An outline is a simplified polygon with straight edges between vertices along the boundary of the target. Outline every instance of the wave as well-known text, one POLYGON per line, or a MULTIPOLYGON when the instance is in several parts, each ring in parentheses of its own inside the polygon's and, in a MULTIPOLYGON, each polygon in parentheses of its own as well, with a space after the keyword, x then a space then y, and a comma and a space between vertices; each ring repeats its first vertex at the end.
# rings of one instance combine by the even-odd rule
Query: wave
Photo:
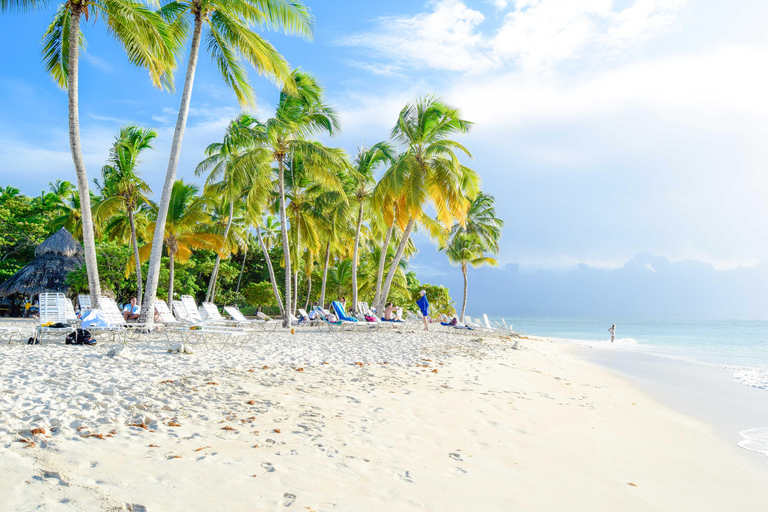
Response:
POLYGON ((737 444, 744 449, 764 454, 768 456, 768 428, 756 428, 740 432, 740 435, 745 439, 737 444))
POLYGON ((742 368, 734 373, 734 378, 742 384, 760 389, 768 390, 768 369, 762 368, 742 368))

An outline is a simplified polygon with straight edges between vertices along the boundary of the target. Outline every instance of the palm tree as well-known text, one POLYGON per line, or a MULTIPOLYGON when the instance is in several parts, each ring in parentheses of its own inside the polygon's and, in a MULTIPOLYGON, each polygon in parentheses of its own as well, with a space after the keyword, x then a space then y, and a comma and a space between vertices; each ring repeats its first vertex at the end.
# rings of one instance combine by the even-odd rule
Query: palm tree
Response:
POLYGON ((344 295, 351 285, 352 273, 351 269, 352 265, 351 259, 344 259, 337 262, 330 270, 328 277, 328 285, 335 298, 344 295))
MULTIPOLYGON (((286 314, 291 311, 292 293, 292 282, 291 263, 286 208, 285 171, 286 163, 298 156, 309 162, 313 180, 322 185, 342 189, 338 177, 328 169, 339 166, 344 159, 343 151, 326 147, 318 142, 307 140, 308 136, 324 132, 332 136, 339 130, 340 125, 337 112, 322 102, 323 90, 315 78, 308 74, 300 71, 295 71, 292 75, 295 90, 285 86, 281 92, 275 116, 259 127, 258 134, 261 143, 260 147, 269 149, 278 167, 278 192, 281 233, 285 263, 285 303, 284 310, 286 314)), ((284 327, 290 327, 290 317, 284 314, 284 327)))
POLYGON ((393 161, 393 150, 387 143, 381 142, 369 148, 363 147, 359 149, 353 167, 355 172, 348 173, 352 188, 352 194, 358 205, 358 212, 353 249, 352 268, 352 296, 351 311, 356 313, 358 298, 358 285, 357 278, 359 259, 358 251, 363 220, 363 214, 369 198, 373 192, 375 183, 374 172, 381 164, 393 161))
MULTIPOLYGON (((70 0, 59 6, 43 38, 43 57, 46 70, 59 86, 68 89, 69 139, 78 186, 85 257, 89 287, 96 308, 101 294, 96 257, 94 230, 87 174, 81 149, 79 120, 78 75, 80 49, 85 47, 85 40, 80 29, 81 19, 101 19, 109 27, 109 31, 123 46, 131 63, 147 69, 154 86, 173 89, 172 73, 175 68, 175 58, 176 42, 167 25, 158 14, 141 3, 131 0, 70 0)), ((48 4, 50 2, 29 0, 3 0, 0 9, 4 11, 12 9, 31 10, 48 4)))
MULTIPOLYGON (((120 211, 120 218, 127 217, 130 231, 130 239, 134 255, 138 301, 142 300, 143 294, 142 277, 136 223, 136 213, 143 205, 148 203, 147 194, 151 193, 151 189, 139 175, 137 169, 141 153, 152 148, 152 142, 158 134, 153 130, 136 126, 128 126, 121 129, 115 141, 107 163, 102 169, 103 186, 101 190, 102 200, 95 209, 97 218, 107 218, 120 211)), ((117 223, 113 222, 109 228, 114 237, 118 232, 117 223)))
MULTIPOLYGON (((162 240, 167 248, 169 259, 169 279, 168 304, 172 311, 173 290, 174 282, 174 266, 176 259, 182 264, 190 259, 193 249, 210 250, 226 256, 222 251, 226 240, 220 235, 209 232, 210 217, 207 208, 210 199, 204 195, 198 196, 198 187, 192 184, 185 184, 182 180, 178 180, 173 184, 168 220, 165 225, 165 232, 162 240)), ((152 252, 154 238, 140 249, 139 254, 141 260, 145 261, 152 252)), ((150 233, 158 227, 156 221, 148 226, 150 233)), ((129 265, 134 263, 130 260, 129 265)))
POLYGON ((216 295, 218 275, 222 256, 220 254, 235 253, 240 249, 245 247, 245 213, 243 203, 232 200, 229 191, 225 191, 219 186, 212 186, 205 193, 210 197, 209 206, 209 211, 211 218, 210 231, 222 235, 224 242, 220 253, 216 254, 215 263, 209 281, 205 302, 213 301, 216 295))
POLYGON ((271 250, 278 242, 280 235, 280 223, 278 219, 272 215, 266 215, 263 220, 261 231, 267 250, 271 250))
POLYGON ((397 207, 408 219, 392 265, 389 270, 377 307, 381 307, 386 301, 394 274, 415 224, 424 218, 424 210, 427 205, 434 207, 437 219, 445 228, 450 227, 454 221, 464 222, 470 199, 476 197, 479 187, 479 178, 475 172, 461 164, 456 153, 457 149, 471 158, 470 152, 459 143, 449 138, 453 135, 467 133, 472 123, 461 118, 459 110, 449 106, 435 97, 426 97, 404 107, 392 132, 392 138, 403 147, 403 151, 382 179, 389 194, 396 197, 397 207))
POLYGON ((460 233, 453 237, 449 245, 440 249, 445 253, 452 264, 460 266, 464 279, 464 283, 463 302, 461 311, 460 320, 463 324, 466 309, 468 285, 468 276, 467 274, 468 266, 477 267, 483 265, 499 266, 497 262, 494 258, 485 255, 485 248, 482 242, 477 236, 464 233, 460 233))
POLYGON ((468 209, 466 219, 463 226, 457 223, 453 227, 450 233, 451 238, 460 233, 466 233, 477 237, 484 248, 494 254, 498 253, 499 249, 499 241, 504 222, 496 216, 495 203, 495 197, 480 191, 477 196, 471 203, 468 209))
MULTIPOLYGON (((250 164, 251 160, 244 161, 241 156, 253 143, 250 134, 250 128, 256 121, 248 115, 242 115, 230 122, 222 142, 210 144, 205 150, 206 158, 196 167, 195 174, 199 176, 208 170, 209 174, 205 184, 212 190, 218 192, 221 198, 228 206, 229 213, 218 217, 226 220, 222 236, 228 240, 235 215, 235 203, 256 186, 251 179, 250 168, 245 164, 250 164)), ((205 300, 210 301, 215 295, 215 290, 221 256, 217 254, 214 268, 210 277, 209 284, 205 300)))
POLYGON ((307 8, 298 0, 180 0, 166 5, 162 10, 163 14, 175 28, 176 33, 187 35, 191 21, 193 28, 185 81, 164 184, 158 208, 157 226, 153 243, 156 248, 151 255, 149 264, 145 302, 141 315, 141 321, 152 321, 151 311, 159 277, 164 228, 170 203, 170 198, 180 156, 183 137, 189 111, 192 90, 204 24, 207 28, 206 45, 224 81, 233 90, 241 106, 253 105, 255 101, 254 94, 243 65, 243 59, 261 73, 292 91, 290 68, 284 59, 268 41, 253 31, 251 27, 256 24, 309 38, 313 32, 313 21, 307 8))

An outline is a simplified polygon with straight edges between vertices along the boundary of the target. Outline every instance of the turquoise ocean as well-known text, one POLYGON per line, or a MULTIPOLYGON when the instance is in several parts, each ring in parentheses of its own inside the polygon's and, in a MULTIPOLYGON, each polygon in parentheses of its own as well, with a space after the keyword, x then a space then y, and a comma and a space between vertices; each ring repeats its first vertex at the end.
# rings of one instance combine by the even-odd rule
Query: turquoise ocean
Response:
POLYGON ((668 320, 539 318, 504 317, 506 323, 519 332, 535 336, 558 338, 570 343, 597 346, 618 350, 627 350, 727 368, 733 372, 735 378, 743 384, 768 391, 768 320, 668 320), (611 345, 608 329, 616 323, 616 341, 611 345))

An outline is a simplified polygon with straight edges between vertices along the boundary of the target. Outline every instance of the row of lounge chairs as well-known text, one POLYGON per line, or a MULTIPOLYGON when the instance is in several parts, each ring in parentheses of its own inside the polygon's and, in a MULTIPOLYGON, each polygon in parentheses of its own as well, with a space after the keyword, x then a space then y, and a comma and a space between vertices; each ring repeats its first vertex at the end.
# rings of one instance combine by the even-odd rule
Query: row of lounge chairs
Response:
MULTIPOLYGON (((129 339, 144 337, 164 336, 171 344, 171 335, 185 343, 202 342, 205 346, 218 341, 224 346, 230 343, 242 344, 254 338, 258 332, 273 331, 282 325, 281 320, 271 318, 259 312, 256 319, 246 318, 236 306, 225 306, 224 310, 230 318, 225 318, 213 303, 205 302, 199 307, 192 296, 185 295, 172 303, 174 315, 163 300, 155 301, 156 314, 152 329, 147 325, 132 321, 126 321, 114 300, 103 296, 99 301, 99 313, 94 315, 89 295, 81 295, 79 299, 83 324, 92 334, 105 334, 112 341, 127 343, 129 339), (93 319, 101 321, 94 324, 93 319)), ((312 320, 304 309, 298 309, 301 320, 291 316, 292 325, 299 327, 310 326, 325 326, 332 330, 352 330, 393 327, 406 327, 415 328, 418 324, 408 320, 384 321, 372 312, 366 302, 358 302, 358 319, 348 316, 342 305, 335 301, 332 305, 334 313, 316 306, 312 320)), ((41 343, 45 337, 59 337, 75 331, 80 322, 69 299, 62 293, 42 293, 39 300, 40 310, 40 321, 34 333, 33 339, 41 343)), ((477 330, 499 334, 515 334, 502 318, 503 324, 489 322, 487 315, 483 315, 483 323, 473 322, 471 317, 465 316, 465 324, 456 327, 465 331, 477 330)), ((18 328, 4 328, 0 333, 9 334, 9 343, 14 333, 23 338, 23 333, 18 328)))

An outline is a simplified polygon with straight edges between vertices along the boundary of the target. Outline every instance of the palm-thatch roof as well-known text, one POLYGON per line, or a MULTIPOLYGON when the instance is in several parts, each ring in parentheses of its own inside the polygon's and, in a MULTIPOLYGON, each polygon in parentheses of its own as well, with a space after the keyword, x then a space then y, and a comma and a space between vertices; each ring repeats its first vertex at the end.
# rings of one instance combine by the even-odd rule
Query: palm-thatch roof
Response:
POLYGON ((65 284, 66 276, 84 263, 83 248, 64 227, 54 234, 37 247, 35 251, 35 259, 0 285, 0 296, 12 295, 16 293, 26 295, 33 296, 45 291, 58 292, 67 292, 69 287, 65 284))

